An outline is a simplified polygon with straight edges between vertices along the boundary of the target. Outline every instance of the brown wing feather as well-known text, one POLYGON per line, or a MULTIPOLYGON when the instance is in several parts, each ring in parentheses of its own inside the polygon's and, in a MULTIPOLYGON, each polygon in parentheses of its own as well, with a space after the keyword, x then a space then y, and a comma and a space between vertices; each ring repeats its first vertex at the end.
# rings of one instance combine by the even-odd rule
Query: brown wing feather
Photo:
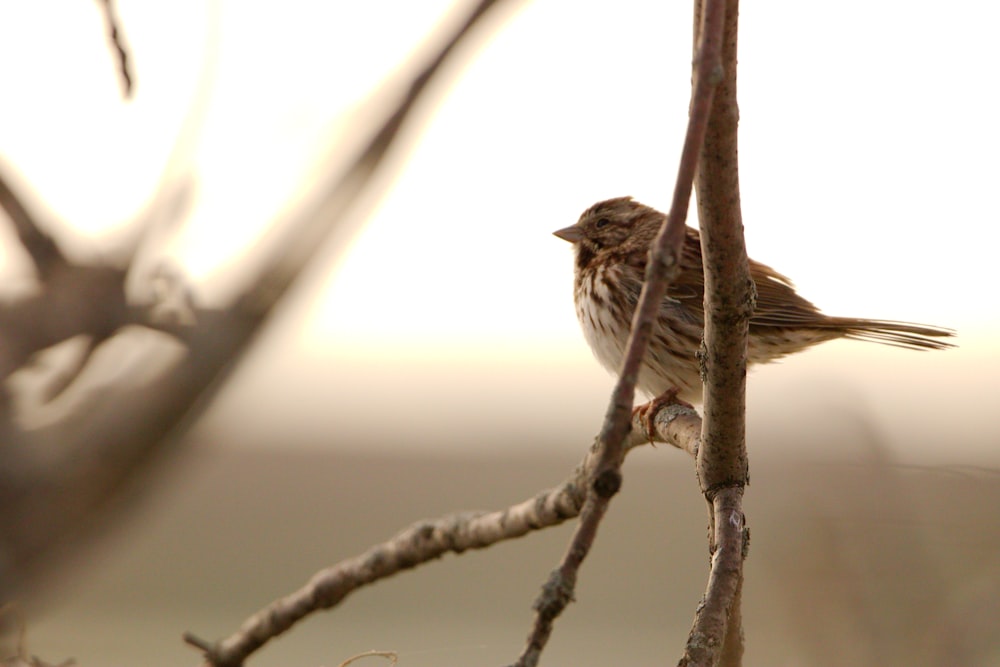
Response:
MULTIPOLYGON (((955 335, 952 330, 903 322, 826 316, 812 303, 797 293, 790 279, 766 265, 750 259, 750 273, 756 288, 756 309, 750 321, 750 333, 765 333, 780 328, 830 330, 830 338, 842 337, 918 349, 945 349, 953 345, 938 339, 955 335)), ((688 226, 681 261, 681 271, 674 283, 668 288, 667 298, 682 303, 687 314, 703 326, 704 318, 704 281, 699 231, 688 226)))

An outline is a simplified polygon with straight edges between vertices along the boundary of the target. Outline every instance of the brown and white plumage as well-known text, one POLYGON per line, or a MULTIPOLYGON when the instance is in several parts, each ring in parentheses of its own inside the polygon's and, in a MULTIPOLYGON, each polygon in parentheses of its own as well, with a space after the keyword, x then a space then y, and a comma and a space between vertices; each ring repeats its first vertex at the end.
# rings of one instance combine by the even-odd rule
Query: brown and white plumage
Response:
MULTIPOLYGON (((575 225, 557 231, 554 235, 575 244, 575 305, 584 335, 599 361, 615 373, 620 369, 632 317, 640 294, 649 248, 666 215, 627 197, 601 201, 585 211, 575 225)), ((840 338, 864 340, 915 349, 945 349, 952 345, 940 339, 954 335, 950 330, 903 322, 827 316, 819 311, 813 304, 796 293, 789 279, 767 266, 750 259, 750 272, 757 291, 756 307, 749 324, 748 363, 765 363, 825 341, 840 338)), ((687 226, 679 274, 667 290, 638 381, 638 388, 654 397, 676 389, 681 399, 699 401, 702 391, 697 357, 704 326, 704 282, 699 231, 687 226)))

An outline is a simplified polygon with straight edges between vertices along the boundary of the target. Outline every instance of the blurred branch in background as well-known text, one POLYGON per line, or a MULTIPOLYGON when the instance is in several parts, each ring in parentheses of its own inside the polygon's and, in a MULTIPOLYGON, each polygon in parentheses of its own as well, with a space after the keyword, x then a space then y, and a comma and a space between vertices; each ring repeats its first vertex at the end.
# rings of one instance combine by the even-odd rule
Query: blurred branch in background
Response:
POLYGON ((1000 572, 996 564, 997 531, 981 529, 996 506, 996 472, 901 465, 895 462, 870 415, 841 415, 851 432, 852 452, 849 462, 784 462, 768 471, 763 483, 781 483, 785 505, 770 512, 771 533, 783 532, 785 537, 756 546, 773 571, 757 584, 776 594, 792 653, 813 665, 995 665, 998 646, 994 630, 1000 609, 1000 572), (823 623, 800 610, 821 608, 823 623), (777 526, 796 526, 791 532, 777 526))
POLYGON ((40 227, 21 200, 14 192, 4 175, 0 172, 0 204, 16 231, 18 239, 32 262, 40 280, 44 282, 58 269, 66 265, 67 261, 51 236, 40 227))
MULTIPOLYGON (((140 243, 120 267, 66 260, 59 243, 44 231, 7 174, 0 174, 0 198, 38 272, 38 286, 30 295, 0 304, 0 377, 5 389, 0 418, 0 598, 10 599, 47 571, 56 558, 108 520, 114 499, 162 460, 207 404, 332 229, 341 225, 398 138, 401 128, 450 54, 496 6, 517 4, 512 0, 479 1, 409 82, 399 102, 390 109, 366 145, 342 172, 331 175, 311 206, 292 222, 292 233, 271 248, 270 259, 229 307, 205 309, 194 304, 182 279, 162 269, 158 277, 170 294, 148 303, 134 303, 124 288, 140 243), (57 384, 75 391, 79 399, 67 415, 32 421, 44 401, 32 405, 32 364, 44 352, 80 336, 90 340, 71 376, 57 384), (114 381, 84 382, 110 366, 116 369, 114 381), (131 358, 129 373, 122 377, 123 360, 131 358)), ((163 182, 154 202, 166 192, 176 200, 186 188, 163 182)), ((174 200, 163 203, 176 216, 184 209, 174 200)))
POLYGON ((120 27, 113 0, 97 0, 102 6, 108 33, 109 44, 117 57, 119 72, 122 84, 123 94, 127 99, 133 97, 134 84, 131 69, 129 52, 124 42, 124 35, 120 27))

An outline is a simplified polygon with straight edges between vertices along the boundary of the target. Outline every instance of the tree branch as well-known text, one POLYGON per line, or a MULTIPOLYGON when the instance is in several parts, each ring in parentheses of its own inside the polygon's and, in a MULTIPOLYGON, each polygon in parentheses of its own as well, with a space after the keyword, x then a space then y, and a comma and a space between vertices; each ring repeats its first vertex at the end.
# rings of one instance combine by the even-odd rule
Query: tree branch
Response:
POLYGON ((535 605, 536 616, 524 650, 515 664, 519 667, 535 666, 551 633, 553 623, 571 599, 579 567, 592 546, 599 525, 621 483, 622 448, 629 430, 629 415, 634 399, 635 386, 660 305, 669 283, 677 269, 680 249, 684 239, 686 217, 698 161, 707 129, 715 85, 719 79, 718 65, 721 43, 723 4, 717 2, 709 15, 711 19, 699 40, 690 115, 669 214, 651 248, 643 287, 633 319, 622 367, 608 406, 599 442, 598 462, 593 473, 580 521, 561 564, 551 575, 535 605))
MULTIPOLYGON (((255 651, 313 612, 333 608, 356 589, 400 572, 437 559, 449 552, 458 554, 470 549, 482 549, 502 541, 521 537, 531 532, 558 525, 578 515, 587 495, 587 486, 599 461, 599 450, 595 443, 570 476, 560 485, 505 509, 491 512, 464 512, 418 522, 360 555, 340 562, 315 574, 301 589, 273 602, 247 619, 236 633, 213 644, 189 633, 185 633, 185 641, 204 652, 207 661, 216 667, 239 667, 255 651)), ((700 435, 700 419, 695 411, 684 406, 671 405, 661 409, 653 419, 656 429, 653 438, 692 453, 697 452, 700 435)), ((642 417, 636 416, 631 436, 623 445, 624 452, 649 443, 642 417)))
POLYGON ((40 351, 77 336, 87 336, 96 342, 102 341, 129 322, 125 293, 126 271, 115 267, 69 262, 52 238, 40 229, 18 200, 0 172, 0 199, 15 225, 23 245, 35 264, 42 288, 16 300, 0 302, 0 434, 4 431, 3 423, 11 419, 4 383, 9 375, 20 368, 40 351))
POLYGON ((20 241, 33 263, 40 279, 44 281, 57 269, 67 264, 66 258, 52 237, 39 226, 35 218, 14 191, 0 167, 0 206, 8 215, 20 241))
POLYGON ((698 470, 705 492, 725 486, 743 484, 748 474, 744 433, 745 403, 746 352, 749 320, 754 308, 754 288, 750 273, 743 235, 738 177, 737 149, 736 54, 737 0, 707 0, 706 5, 726 3, 726 28, 721 77, 698 169, 697 190, 705 280, 706 309, 704 343, 701 354, 705 381, 704 422, 706 444, 698 460, 698 470))
MULTIPOLYGON (((75 264, 54 274, 67 278, 58 285, 50 281, 42 292, 0 311, 0 383, 39 351, 83 332, 105 339, 126 325, 137 324, 174 334, 186 345, 185 356, 154 381, 141 387, 106 386, 89 391, 81 401, 86 406, 54 423, 28 432, 17 425, 4 392, 0 391, 0 515, 0 595, 10 596, 44 571, 54 555, 83 536, 101 518, 118 492, 170 449, 209 402, 284 295, 334 227, 342 228, 348 209, 366 192, 372 177, 399 136, 399 129, 428 90, 428 85, 446 60, 493 6, 505 4, 502 0, 480 0, 416 75, 402 100, 391 109, 357 158, 318 193, 318 203, 291 223, 292 236, 277 244, 270 259, 233 304, 222 310, 193 309, 194 326, 173 326, 147 318, 152 309, 126 304, 123 285, 129 269, 75 264)), ((46 238, 10 187, 0 188, 0 203, 10 212, 21 237, 44 249, 46 238)), ((159 362, 159 348, 146 361, 159 362)), ((45 253, 33 253, 37 265, 45 253)))
POLYGON ((713 76, 720 80, 698 168, 697 188, 705 282, 705 329, 701 356, 705 393, 702 444, 697 457, 697 471, 703 493, 710 505, 710 535, 711 569, 705 596, 699 606, 680 665, 716 666, 723 651, 732 664, 739 664, 742 648, 739 612, 733 610, 742 583, 742 567, 749 539, 742 510, 742 493, 748 481, 748 463, 745 440, 745 388, 748 323, 754 307, 754 292, 747 259, 740 208, 737 153, 738 110, 736 92, 738 0, 705 0, 697 3, 696 22, 703 46, 696 51, 696 60, 712 59, 713 76), (719 44, 710 54, 707 48, 710 42, 719 44), (738 642, 737 646, 726 646, 726 642, 738 642))

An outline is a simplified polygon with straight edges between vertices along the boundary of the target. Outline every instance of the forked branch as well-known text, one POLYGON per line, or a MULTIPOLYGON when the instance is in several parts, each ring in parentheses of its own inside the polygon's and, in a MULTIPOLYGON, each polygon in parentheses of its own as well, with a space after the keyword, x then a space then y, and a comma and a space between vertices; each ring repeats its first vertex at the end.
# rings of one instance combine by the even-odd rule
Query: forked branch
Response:
MULTIPOLYGON (((188 633, 184 640, 203 651, 208 662, 217 667, 239 667, 255 651, 312 613, 334 607, 358 588, 439 558, 447 553, 460 553, 469 549, 480 549, 539 530, 557 525, 578 516, 587 494, 586 489, 598 461, 596 445, 562 484, 505 509, 491 512, 464 512, 418 522, 386 541, 357 556, 340 562, 315 574, 301 589, 273 602, 248 618, 237 632, 213 644, 188 633)), ((696 455, 702 420, 690 408, 672 405, 659 410, 653 421, 656 431, 652 436, 654 440, 667 443, 696 455)), ((643 419, 637 417, 629 437, 623 444, 625 452, 651 441, 644 429, 643 419)))
POLYGON ((44 284, 36 295, 4 306, 0 326, 0 381, 24 366, 36 353, 82 333, 99 342, 114 335, 125 325, 136 323, 171 333, 185 346, 185 356, 153 381, 137 388, 109 384, 91 388, 82 402, 88 406, 28 432, 13 417, 12 402, 0 387, 0 440, 3 444, 0 486, 0 550, 5 556, 0 566, 0 593, 8 595, 39 575, 55 554, 82 537, 98 518, 103 517, 110 498, 173 446, 220 386, 276 306, 334 228, 344 229, 348 211, 371 187, 373 173, 381 167, 405 123, 446 60, 495 6, 514 4, 514 0, 478 0, 458 25, 411 80, 399 103, 391 108, 362 150, 345 170, 334 173, 315 197, 315 205, 287 226, 291 237, 273 246, 274 253, 235 302, 221 309, 192 308, 190 323, 175 326, 151 320, 148 308, 135 306, 125 296, 124 283, 131 267, 67 264, 54 240, 45 235, 9 182, 0 180, 0 204, 7 211, 44 284))
POLYGON ((708 128, 715 87, 719 80, 723 20, 726 9, 724 0, 708 0, 704 23, 696 41, 695 71, 689 120, 669 214, 654 242, 647 265, 645 280, 633 318, 623 364, 608 406, 598 445, 598 459, 588 487, 588 495, 577 527, 563 560, 550 577, 535 605, 536 616, 524 650, 515 664, 519 667, 535 666, 552 631, 552 624, 572 598, 578 570, 596 538, 597 529, 613 497, 620 487, 623 444, 628 433, 638 374, 651 337, 654 323, 667 287, 677 269, 680 249, 684 239, 686 218, 698 161, 708 128))

